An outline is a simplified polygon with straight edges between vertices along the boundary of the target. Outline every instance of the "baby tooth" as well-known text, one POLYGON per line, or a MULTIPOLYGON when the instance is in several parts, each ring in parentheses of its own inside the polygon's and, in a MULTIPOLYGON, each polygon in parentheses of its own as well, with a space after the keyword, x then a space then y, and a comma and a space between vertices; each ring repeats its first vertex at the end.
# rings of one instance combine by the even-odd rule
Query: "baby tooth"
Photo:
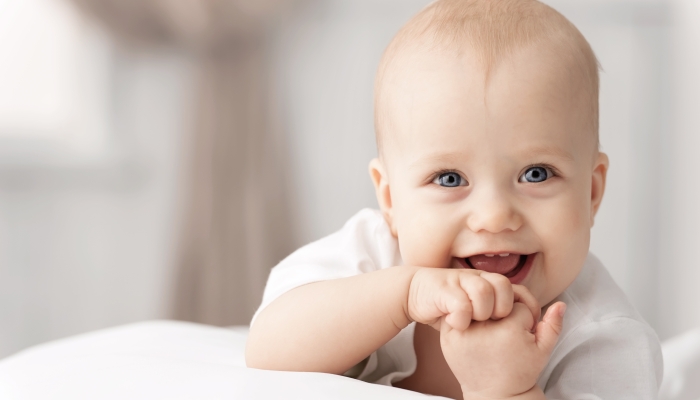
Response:
POLYGON ((485 254, 486 257, 494 257, 494 254, 485 254))
POLYGON ((506 257, 510 255, 510 253, 503 253, 498 255, 501 257, 506 257))

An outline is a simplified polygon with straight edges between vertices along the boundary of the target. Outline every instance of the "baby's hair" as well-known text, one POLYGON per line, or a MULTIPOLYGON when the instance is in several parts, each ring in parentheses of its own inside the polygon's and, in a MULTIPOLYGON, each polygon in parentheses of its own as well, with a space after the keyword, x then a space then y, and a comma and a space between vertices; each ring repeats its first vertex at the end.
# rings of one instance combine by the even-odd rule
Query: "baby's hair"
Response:
POLYGON ((536 0, 437 0, 429 5, 407 23, 397 34, 384 52, 378 71, 375 86, 375 126, 378 150, 381 157, 385 131, 391 128, 385 105, 388 94, 385 88, 385 79, 404 52, 422 52, 434 50, 449 50, 459 54, 471 49, 484 69, 488 81, 489 72, 502 60, 517 50, 530 45, 544 44, 554 49, 567 67, 575 70, 582 78, 585 94, 588 98, 589 114, 589 130, 595 135, 596 149, 598 142, 598 124, 599 64, 590 46, 578 29, 563 16, 552 8, 536 0))

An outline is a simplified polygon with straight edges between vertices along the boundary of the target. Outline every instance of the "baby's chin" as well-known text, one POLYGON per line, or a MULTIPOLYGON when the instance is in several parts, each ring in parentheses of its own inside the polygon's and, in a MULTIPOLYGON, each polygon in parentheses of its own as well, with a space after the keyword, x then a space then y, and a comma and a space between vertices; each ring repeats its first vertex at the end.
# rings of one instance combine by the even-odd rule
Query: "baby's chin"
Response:
POLYGON ((557 288, 552 287, 551 283, 549 282, 545 273, 544 257, 542 253, 538 253, 527 276, 519 284, 526 287, 536 299, 541 307, 549 303, 561 293, 557 288))
POLYGON ((564 277, 562 276, 548 279, 544 268, 539 268, 538 270, 534 271, 528 279, 523 285, 528 288, 533 295, 537 300, 542 309, 556 300, 570 285, 578 275, 564 277))

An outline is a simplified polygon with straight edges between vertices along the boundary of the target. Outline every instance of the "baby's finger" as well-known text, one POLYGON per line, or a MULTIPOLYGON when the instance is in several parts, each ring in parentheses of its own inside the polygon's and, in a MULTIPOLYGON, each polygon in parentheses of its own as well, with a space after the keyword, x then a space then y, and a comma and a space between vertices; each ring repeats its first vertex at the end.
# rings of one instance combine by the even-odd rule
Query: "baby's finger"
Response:
POLYGON ((472 319, 478 321, 484 321, 489 319, 493 313, 494 305, 494 290, 491 284, 486 280, 479 276, 463 274, 460 278, 460 284, 468 296, 471 302, 472 312, 472 319))
POLYGON ((563 319, 566 308, 566 304, 562 302, 557 302, 549 307, 542 321, 537 326, 535 336, 537 344, 540 349, 550 355, 558 340, 560 334, 563 328, 563 319))
POLYGON ((538 302, 534 296, 525 286, 519 285, 513 285, 514 297, 514 301, 526 305, 531 312, 535 322, 539 321, 541 314, 541 309, 538 302))
POLYGON ((460 288, 456 287, 448 291, 443 294, 443 301, 444 305, 443 309, 446 315, 442 323, 447 323, 453 328, 460 331, 466 330, 471 323, 473 311, 469 296, 460 288))
POLYGON ((513 309, 508 319, 511 320, 517 321, 517 325, 529 330, 532 331, 536 323, 534 319, 531 311, 524 303, 516 302, 513 307, 513 309))
POLYGON ((442 322, 448 324, 452 328, 459 331, 463 331, 467 329, 471 322, 471 318, 465 317, 465 313, 451 313, 446 316, 442 322))
POLYGON ((491 319, 499 319, 508 316, 512 311, 514 300, 514 293, 513 286, 508 279, 503 275, 495 273, 482 273, 481 277, 490 283, 494 290, 494 305, 491 319))
POLYGON ((441 336, 444 335, 449 334, 453 329, 453 327, 448 324, 445 319, 447 318, 443 317, 439 320, 439 330, 441 334, 441 336))

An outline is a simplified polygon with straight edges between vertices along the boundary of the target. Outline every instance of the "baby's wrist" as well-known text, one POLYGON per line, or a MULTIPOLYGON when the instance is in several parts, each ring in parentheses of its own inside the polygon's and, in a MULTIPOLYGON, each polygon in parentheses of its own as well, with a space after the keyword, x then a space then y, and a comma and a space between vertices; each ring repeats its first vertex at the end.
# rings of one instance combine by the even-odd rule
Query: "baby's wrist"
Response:
POLYGON ((396 325, 400 327, 404 327, 415 321, 410 314, 410 308, 409 301, 411 288, 415 274, 421 267, 409 266, 397 266, 392 268, 394 268, 400 276, 399 281, 404 282, 404 292, 402 296, 402 315, 404 320, 402 322, 398 322, 396 325))

